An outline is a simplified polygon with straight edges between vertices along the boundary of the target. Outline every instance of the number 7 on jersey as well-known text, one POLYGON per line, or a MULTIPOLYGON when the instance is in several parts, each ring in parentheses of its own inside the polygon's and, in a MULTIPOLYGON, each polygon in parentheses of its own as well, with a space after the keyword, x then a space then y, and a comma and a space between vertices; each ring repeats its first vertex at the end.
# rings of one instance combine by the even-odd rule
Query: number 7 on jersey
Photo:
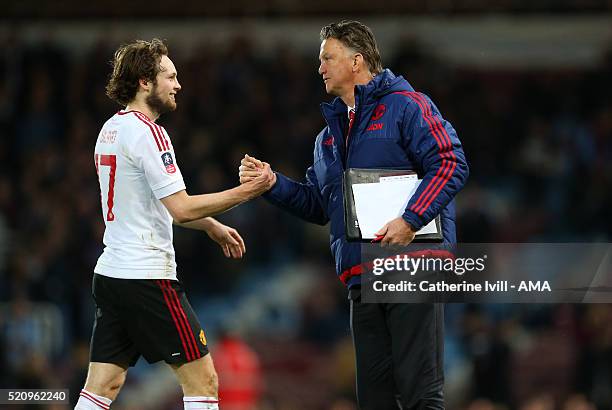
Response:
POLYGON ((99 169, 100 166, 109 166, 110 168, 107 197, 107 204, 108 210, 106 216, 106 221, 114 221, 115 217, 113 212, 114 196, 114 191, 116 168, 116 155, 112 154, 95 154, 95 160, 96 170, 99 178, 101 191, 101 198, 103 209, 104 207, 104 191, 102 187, 102 176, 99 169))

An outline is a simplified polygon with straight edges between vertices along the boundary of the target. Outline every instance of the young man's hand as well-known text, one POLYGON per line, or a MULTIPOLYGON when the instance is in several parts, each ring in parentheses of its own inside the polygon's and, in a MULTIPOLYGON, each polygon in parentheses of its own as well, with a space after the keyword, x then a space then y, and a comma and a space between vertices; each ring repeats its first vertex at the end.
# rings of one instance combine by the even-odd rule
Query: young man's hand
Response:
POLYGON ((220 245, 224 254, 228 258, 232 258, 237 259, 242 258, 243 254, 246 253, 246 248, 243 240, 239 233, 235 229, 225 225, 217 221, 216 221, 205 231, 211 239, 220 245))
POLYGON ((241 184, 245 184, 255 180, 263 175, 267 175, 270 185, 266 190, 270 189, 276 182, 276 174, 271 169, 270 164, 261 161, 247 154, 241 161, 238 174, 241 184))

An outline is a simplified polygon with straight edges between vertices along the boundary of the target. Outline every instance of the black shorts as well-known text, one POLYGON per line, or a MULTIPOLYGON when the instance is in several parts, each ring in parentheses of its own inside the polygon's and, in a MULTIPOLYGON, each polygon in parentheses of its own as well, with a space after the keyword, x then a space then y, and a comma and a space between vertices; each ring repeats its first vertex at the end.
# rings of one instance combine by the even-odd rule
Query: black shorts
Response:
POLYGON ((90 349, 90 361, 134 366, 141 355, 150 363, 162 360, 169 364, 189 362, 205 356, 208 352, 205 335, 196 315, 187 299, 181 283, 174 280, 134 279, 120 279, 94 274, 93 283, 93 296, 96 306, 96 311, 90 349))

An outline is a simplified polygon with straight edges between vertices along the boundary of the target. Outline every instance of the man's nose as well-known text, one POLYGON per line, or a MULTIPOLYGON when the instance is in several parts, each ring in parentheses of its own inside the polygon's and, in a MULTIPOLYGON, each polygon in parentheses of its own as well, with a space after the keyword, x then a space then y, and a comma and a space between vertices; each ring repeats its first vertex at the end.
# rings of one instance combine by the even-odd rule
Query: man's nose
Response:
POLYGON ((321 62, 318 69, 318 73, 322 75, 324 72, 323 62, 322 64, 321 62))

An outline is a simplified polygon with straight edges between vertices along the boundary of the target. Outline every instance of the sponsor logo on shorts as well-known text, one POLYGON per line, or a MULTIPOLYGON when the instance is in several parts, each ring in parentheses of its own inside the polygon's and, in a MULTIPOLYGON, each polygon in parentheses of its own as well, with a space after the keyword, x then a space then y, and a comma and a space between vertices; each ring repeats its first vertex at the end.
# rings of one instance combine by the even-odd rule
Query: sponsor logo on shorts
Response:
POLYGON ((203 330, 201 330, 199 336, 199 338, 201 342, 205 347, 207 344, 206 338, 203 330))
POLYGON ((181 355, 180 354, 180 352, 176 352, 178 353, 172 353, 171 356, 173 357, 181 355))

